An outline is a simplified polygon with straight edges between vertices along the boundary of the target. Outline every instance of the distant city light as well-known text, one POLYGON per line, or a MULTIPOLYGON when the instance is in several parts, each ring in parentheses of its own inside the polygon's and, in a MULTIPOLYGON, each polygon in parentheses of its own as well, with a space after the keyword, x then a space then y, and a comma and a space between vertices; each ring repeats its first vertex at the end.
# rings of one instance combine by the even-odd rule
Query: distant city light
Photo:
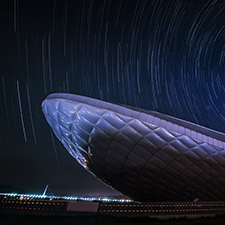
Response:
POLYGON ((111 202, 132 202, 132 200, 126 199, 119 199, 108 197, 80 197, 62 196, 52 196, 44 195, 26 194, 8 193, 0 193, 0 195, 2 195, 10 197, 15 197, 17 196, 21 198, 21 199, 26 198, 31 199, 35 198, 36 199, 50 199, 52 200, 57 199, 61 199, 75 201, 90 201, 90 202, 94 201, 111 202))

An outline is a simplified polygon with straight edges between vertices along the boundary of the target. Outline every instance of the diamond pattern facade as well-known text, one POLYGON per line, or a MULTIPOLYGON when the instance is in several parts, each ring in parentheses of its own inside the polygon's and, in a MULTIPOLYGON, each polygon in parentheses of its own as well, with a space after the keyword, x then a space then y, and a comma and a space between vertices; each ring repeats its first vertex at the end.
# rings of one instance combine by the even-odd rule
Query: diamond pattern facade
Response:
POLYGON ((136 200, 143 201, 187 201, 192 200, 198 197, 201 200, 225 200, 225 161, 224 134, 187 122, 155 112, 138 109, 110 103, 82 96, 66 94, 52 94, 43 101, 42 108, 44 114, 49 124, 57 137, 73 157, 86 169, 108 185, 122 193, 136 200))

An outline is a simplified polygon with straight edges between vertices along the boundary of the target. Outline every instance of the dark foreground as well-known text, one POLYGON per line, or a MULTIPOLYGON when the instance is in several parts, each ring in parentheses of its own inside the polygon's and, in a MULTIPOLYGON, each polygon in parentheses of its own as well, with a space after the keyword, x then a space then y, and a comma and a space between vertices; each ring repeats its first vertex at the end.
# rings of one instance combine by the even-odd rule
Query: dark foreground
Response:
POLYGON ((35 225, 68 225, 72 224, 81 225, 89 225, 105 224, 110 225, 114 224, 123 225, 143 225, 147 224, 156 225, 166 225, 170 224, 183 225, 196 225, 201 224, 208 225, 206 224, 212 225, 217 224, 215 225, 225 224, 225 215, 217 215, 214 217, 204 217, 196 219, 189 219, 185 217, 179 218, 171 218, 167 220, 160 220, 155 218, 143 217, 121 217, 106 215, 85 215, 85 214, 73 216, 67 216, 33 215, 22 215, 4 214, 0 214, 0 225, 10 225, 14 224, 19 225, 26 225, 30 224, 35 225))

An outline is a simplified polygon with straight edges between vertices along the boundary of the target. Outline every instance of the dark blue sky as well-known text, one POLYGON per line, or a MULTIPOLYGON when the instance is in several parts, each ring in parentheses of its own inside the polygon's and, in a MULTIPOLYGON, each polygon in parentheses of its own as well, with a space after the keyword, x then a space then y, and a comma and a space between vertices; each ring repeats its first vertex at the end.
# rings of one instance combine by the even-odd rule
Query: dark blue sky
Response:
POLYGON ((50 0, 44 1, 12 0, 1 4, 0 11, 1 37, 0 50, 0 156, 1 160, 0 169, 0 185, 7 185, 21 188, 30 193, 41 193, 47 183, 52 192, 57 195, 111 195, 115 193, 99 182, 82 168, 78 164, 67 152, 50 130, 41 110, 41 103, 48 94, 55 92, 68 92, 157 111, 189 121, 223 132, 225 131, 225 78, 224 74, 225 40, 225 1, 209 0, 200 1, 192 0, 97 0, 91 1, 75 0, 50 0))

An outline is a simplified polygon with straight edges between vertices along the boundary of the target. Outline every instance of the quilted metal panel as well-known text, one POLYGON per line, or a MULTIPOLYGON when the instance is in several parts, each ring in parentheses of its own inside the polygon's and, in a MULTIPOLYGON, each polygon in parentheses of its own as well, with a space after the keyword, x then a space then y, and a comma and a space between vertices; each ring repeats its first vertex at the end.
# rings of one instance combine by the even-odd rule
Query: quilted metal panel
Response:
MULTIPOLYGON (((136 200, 143 201, 185 201, 192 200, 198 197, 201 200, 225 200, 225 157, 224 142, 216 140, 214 134, 214 138, 208 137, 194 130, 190 130, 190 123, 187 129, 183 126, 166 121, 162 115, 159 119, 156 112, 153 116, 127 108, 105 102, 99 102, 87 97, 82 98, 70 96, 66 98, 64 94, 55 96, 57 97, 47 98, 42 104, 43 112, 48 122, 57 137, 62 143, 70 154, 85 168, 104 182, 126 195, 136 200)), ((223 137, 220 133, 220 139, 223 137)))

